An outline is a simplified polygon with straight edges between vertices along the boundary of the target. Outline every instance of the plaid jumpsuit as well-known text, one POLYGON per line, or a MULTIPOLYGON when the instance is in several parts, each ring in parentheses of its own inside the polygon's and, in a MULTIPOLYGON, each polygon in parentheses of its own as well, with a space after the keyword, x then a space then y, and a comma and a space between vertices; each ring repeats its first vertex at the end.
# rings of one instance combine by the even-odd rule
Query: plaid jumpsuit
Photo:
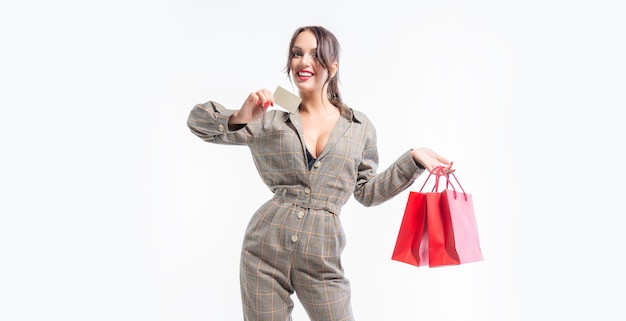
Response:
POLYGON ((291 320, 293 305, 291 295, 295 292, 312 321, 354 321, 350 303, 350 286, 342 267, 340 257, 345 245, 345 236, 339 218, 340 210, 352 194, 358 202, 366 206, 378 205, 408 188, 424 170, 415 163, 408 150, 386 169, 377 175, 378 158, 375 128, 366 115, 345 106, 341 107, 341 115, 324 148, 310 168, 309 168, 299 112, 289 113, 279 110, 269 110, 258 120, 229 130, 228 119, 234 112, 213 101, 194 106, 190 114, 187 123, 192 133, 205 141, 218 144, 247 145, 250 149, 259 174, 274 195, 254 213, 246 230, 242 247, 240 269, 240 281, 244 320, 249 321, 291 320))

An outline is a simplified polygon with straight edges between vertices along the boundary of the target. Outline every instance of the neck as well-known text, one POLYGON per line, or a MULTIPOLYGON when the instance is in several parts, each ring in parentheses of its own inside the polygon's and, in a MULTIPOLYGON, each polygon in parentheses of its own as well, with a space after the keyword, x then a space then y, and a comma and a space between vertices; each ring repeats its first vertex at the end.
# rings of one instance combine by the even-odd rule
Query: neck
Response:
POLYGON ((319 92, 315 93, 306 93, 300 92, 300 97, 303 98, 299 108, 301 113, 316 114, 322 113, 326 114, 330 111, 337 109, 330 101, 324 92, 321 96, 319 92))

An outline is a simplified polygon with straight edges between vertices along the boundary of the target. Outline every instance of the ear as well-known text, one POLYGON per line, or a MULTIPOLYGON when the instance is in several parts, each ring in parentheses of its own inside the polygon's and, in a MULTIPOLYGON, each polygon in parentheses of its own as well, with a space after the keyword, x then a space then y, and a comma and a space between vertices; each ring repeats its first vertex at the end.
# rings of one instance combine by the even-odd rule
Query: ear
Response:
POLYGON ((330 78, 334 78, 337 72, 338 68, 338 62, 335 62, 329 66, 329 74, 330 78))

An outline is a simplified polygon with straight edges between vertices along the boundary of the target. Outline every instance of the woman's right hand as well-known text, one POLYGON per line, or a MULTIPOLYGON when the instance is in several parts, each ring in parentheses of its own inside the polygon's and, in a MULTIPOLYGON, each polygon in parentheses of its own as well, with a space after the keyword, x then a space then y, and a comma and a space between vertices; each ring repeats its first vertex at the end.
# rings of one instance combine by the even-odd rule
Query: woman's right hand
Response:
POLYGON ((246 124, 260 118, 266 111, 268 107, 273 106, 273 95, 268 89, 262 89, 255 92, 250 93, 240 109, 231 115, 229 120, 229 124, 246 124))

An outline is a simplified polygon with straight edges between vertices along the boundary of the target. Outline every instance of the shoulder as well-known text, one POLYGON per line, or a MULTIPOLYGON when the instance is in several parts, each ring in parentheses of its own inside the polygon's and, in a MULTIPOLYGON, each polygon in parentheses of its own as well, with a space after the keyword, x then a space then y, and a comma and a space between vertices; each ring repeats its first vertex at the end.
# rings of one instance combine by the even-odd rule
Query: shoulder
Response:
POLYGON ((374 125, 370 118, 363 112, 343 104, 342 109, 342 116, 351 122, 353 130, 355 131, 355 134, 367 140, 372 141, 376 141, 376 137, 377 133, 374 125))
POLYGON ((341 108, 342 111, 342 115, 350 121, 354 123, 358 123, 365 127, 371 127, 373 130, 373 124, 371 120, 365 113, 361 111, 351 107, 345 104, 343 104, 341 108))

